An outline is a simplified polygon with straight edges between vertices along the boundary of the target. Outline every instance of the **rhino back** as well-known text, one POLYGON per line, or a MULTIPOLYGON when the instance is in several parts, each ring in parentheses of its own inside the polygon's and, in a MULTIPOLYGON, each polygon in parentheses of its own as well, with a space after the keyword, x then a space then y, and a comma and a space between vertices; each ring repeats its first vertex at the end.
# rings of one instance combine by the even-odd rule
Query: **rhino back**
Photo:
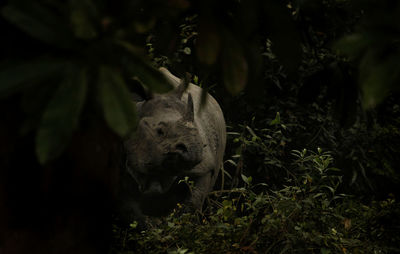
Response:
POLYGON ((201 103, 201 99, 203 90, 199 87, 192 84, 191 83, 182 98, 183 100, 187 101, 188 92, 192 95, 194 104, 195 116, 195 122, 198 128, 201 135, 204 136, 207 141, 207 145, 210 147, 212 154, 215 154, 216 164, 215 166, 219 168, 221 166, 225 149, 226 139, 226 127, 224 117, 221 109, 219 105, 216 101, 211 95, 207 94, 206 101, 202 106, 201 103))

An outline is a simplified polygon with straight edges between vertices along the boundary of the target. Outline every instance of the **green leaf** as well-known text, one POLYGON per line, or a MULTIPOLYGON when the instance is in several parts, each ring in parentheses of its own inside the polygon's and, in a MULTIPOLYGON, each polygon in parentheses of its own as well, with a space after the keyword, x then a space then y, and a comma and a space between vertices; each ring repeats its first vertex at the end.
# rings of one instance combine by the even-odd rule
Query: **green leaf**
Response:
POLYGON ((65 78, 57 89, 44 112, 36 137, 36 152, 39 162, 43 164, 59 156, 66 147, 78 125, 81 112, 86 99, 87 89, 86 70, 80 71, 75 68, 71 68, 67 73, 65 78))
POLYGON ((257 138, 257 136, 253 130, 248 126, 246 126, 246 128, 252 136, 257 138))
POLYGON ((20 105, 26 116, 25 115, 24 121, 21 125, 20 134, 25 135, 32 131, 36 132, 38 127, 40 124, 43 113, 47 106, 50 100, 54 94, 58 87, 53 84, 55 83, 50 81, 39 85, 24 89, 20 105))
POLYGON ((65 67, 65 63, 63 62, 50 59, 49 60, 40 60, 35 60, 23 63, 0 70, 0 98, 8 96, 20 91, 28 87, 32 86, 41 82, 49 79, 61 74, 61 73, 65 67))
POLYGON ((232 201, 228 200, 224 200, 222 203, 223 207, 231 207, 232 205, 232 201))
POLYGON ((335 192, 335 191, 331 186, 325 185, 321 185, 321 188, 325 188, 329 189, 332 194, 336 193, 335 192))
POLYGON ((230 179, 232 179, 232 176, 228 173, 230 172, 228 172, 225 170, 224 170, 223 166, 221 169, 223 174, 225 175, 230 179))
POLYGON ((236 95, 243 90, 247 82, 248 68, 248 64, 246 59, 242 47, 233 37, 226 41, 225 42, 223 51, 222 62, 222 71, 224 83, 226 88, 232 95, 236 95))
POLYGON ((156 24, 157 19, 154 17, 149 17, 149 19, 148 20, 140 21, 136 21, 132 23, 132 27, 133 26, 136 33, 142 34, 147 33, 152 29, 153 29, 156 24))
POLYGON ((72 35, 69 30, 58 16, 52 11, 46 8, 40 4, 24 1, 23 5, 17 6, 10 4, 4 7, 1 11, 2 16, 8 21, 12 23, 29 35, 46 43, 63 48, 70 48, 75 46, 72 35))
POLYGON ((170 84, 160 72, 154 68, 147 64, 143 62, 136 62, 134 65, 133 74, 139 78, 139 80, 153 91, 157 93, 164 93, 169 91, 173 88, 170 84))
POLYGON ((278 112, 277 111, 275 119, 270 121, 269 125, 275 125, 280 124, 281 120, 280 119, 280 113, 278 112))
POLYGON ((321 248, 321 254, 330 254, 331 252, 329 249, 321 248))
POLYGON ((100 67, 99 88, 99 100, 103 110, 104 118, 111 129, 121 137, 125 137, 132 131, 136 124, 136 111, 134 102, 130 99, 130 95, 125 83, 120 74, 105 66, 100 67))
POLYGON ((74 33, 77 38, 87 39, 91 39, 96 37, 97 36, 97 32, 91 24, 83 10, 78 9, 71 12, 71 17, 70 17, 74 33))
POLYGON ((338 168, 332 167, 328 169, 331 171, 339 172, 343 171, 342 170, 338 168))
POLYGON ((352 59, 353 59, 360 55, 365 48, 367 47, 370 42, 366 37, 361 34, 352 34, 339 39, 334 45, 334 49, 338 50, 339 52, 344 54, 348 56, 352 59))
POLYGON ((162 73, 158 70, 153 67, 145 60, 141 58, 141 52, 134 46, 128 42, 119 40, 114 43, 125 49, 128 57, 125 58, 124 66, 127 71, 131 76, 136 77, 146 86, 152 91, 158 93, 164 93, 169 91, 173 88, 162 73))
POLYGON ((208 64, 206 65, 211 65, 215 63, 218 57, 220 52, 221 44, 220 33, 215 25, 216 23, 211 21, 207 18, 200 21, 199 30, 199 36, 196 42, 196 49, 197 57, 201 63, 208 64))
POLYGON ((316 199, 316 198, 321 196, 325 194, 323 193, 318 193, 316 194, 311 198, 316 199))
POLYGON ((374 67, 366 77, 362 84, 361 84, 363 92, 363 104, 364 108, 372 108, 376 106, 380 102, 388 95, 387 84, 383 83, 388 81, 389 76, 388 69, 383 65, 379 65, 374 67))
POLYGON ((131 227, 129 228, 136 229, 138 225, 138 222, 137 221, 133 221, 129 226, 131 227))
POLYGON ((191 54, 191 50, 190 47, 185 47, 183 50, 183 51, 186 55, 190 55, 191 54))
POLYGON ((91 0, 70 0, 69 4, 71 8, 70 16, 70 20, 72 27, 74 33, 77 38, 86 39, 92 39, 97 36, 97 32, 95 28, 92 20, 98 18, 98 14, 95 6, 91 0))
POLYGON ((243 174, 241 174, 242 180, 248 185, 250 185, 252 181, 252 177, 250 177, 252 176, 248 177, 243 174))
POLYGON ((363 93, 363 106, 366 108, 372 108, 378 104, 388 95, 390 90, 396 89, 397 82, 399 81, 399 73, 398 62, 400 58, 398 55, 393 54, 382 59, 378 50, 370 49, 364 56, 360 64, 360 80, 361 86, 363 93))
POLYGON ((236 167, 237 165, 237 163, 232 160, 228 160, 225 162, 228 162, 234 166, 236 167))

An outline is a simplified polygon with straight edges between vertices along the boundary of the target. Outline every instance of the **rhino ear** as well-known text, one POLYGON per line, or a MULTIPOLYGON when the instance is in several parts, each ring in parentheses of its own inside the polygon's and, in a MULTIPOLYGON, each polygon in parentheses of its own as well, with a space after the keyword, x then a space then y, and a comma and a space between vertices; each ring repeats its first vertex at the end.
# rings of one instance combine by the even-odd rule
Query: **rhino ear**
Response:
POLYGON ((190 93, 188 93, 188 98, 186 110, 184 118, 186 121, 193 122, 194 120, 194 108, 193 101, 192 97, 190 93))
POLYGON ((132 87, 133 91, 130 91, 134 94, 133 95, 132 97, 133 101, 138 102, 144 100, 149 100, 153 98, 154 96, 152 92, 143 84, 141 80, 136 77, 131 78, 133 79, 128 79, 128 84, 130 85, 127 87, 132 87))
POLYGON ((145 97, 146 102, 148 100, 150 100, 154 98, 154 96, 153 92, 152 92, 148 90, 146 90, 145 97))
POLYGON ((136 109, 139 114, 141 113, 143 104, 146 102, 144 101, 139 101, 141 102, 137 102, 136 105, 136 109))

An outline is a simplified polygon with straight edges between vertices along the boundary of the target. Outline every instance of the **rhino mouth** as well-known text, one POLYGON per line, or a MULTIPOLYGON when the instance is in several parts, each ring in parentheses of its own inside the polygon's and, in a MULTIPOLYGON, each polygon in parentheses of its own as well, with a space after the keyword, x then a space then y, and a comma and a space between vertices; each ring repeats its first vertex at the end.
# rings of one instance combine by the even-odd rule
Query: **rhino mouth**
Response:
POLYGON ((183 155, 179 154, 171 154, 164 159, 161 165, 163 169, 177 176, 181 175, 183 171, 184 172, 188 172, 196 165, 201 161, 195 161, 185 158, 183 155))
POLYGON ((137 185, 139 191, 141 195, 146 197, 159 196, 167 195, 174 189, 179 185, 182 185, 181 180, 184 178, 178 174, 174 175, 163 175, 159 176, 151 174, 142 173, 138 171, 130 171, 129 174, 133 179, 137 185))
POLYGON ((172 210, 178 203, 182 203, 190 197, 190 190, 188 185, 180 181, 180 177, 175 177, 173 182, 170 185, 165 191, 158 192, 150 189, 146 189, 141 192, 140 203, 141 208, 144 214, 152 216, 161 216, 166 214, 172 210))
POLYGON ((136 183, 139 192, 137 197, 142 211, 145 214, 151 216, 161 216, 166 214, 176 207, 177 203, 182 203, 188 199, 191 194, 190 187, 185 182, 181 181, 184 177, 177 175, 165 175, 161 176, 146 174, 136 171, 128 170, 129 174, 136 183))

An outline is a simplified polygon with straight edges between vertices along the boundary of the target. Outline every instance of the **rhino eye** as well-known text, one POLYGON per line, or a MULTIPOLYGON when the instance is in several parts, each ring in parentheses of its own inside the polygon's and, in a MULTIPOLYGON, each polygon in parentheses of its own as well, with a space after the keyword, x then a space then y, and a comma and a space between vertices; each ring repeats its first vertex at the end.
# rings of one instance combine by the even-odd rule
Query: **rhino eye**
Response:
POLYGON ((163 137, 167 134, 166 133, 165 129, 167 124, 164 122, 162 121, 158 123, 158 127, 156 128, 156 132, 159 137, 163 137))
POLYGON ((157 128, 156 131, 158 136, 163 137, 165 134, 164 130, 161 128, 157 128))

